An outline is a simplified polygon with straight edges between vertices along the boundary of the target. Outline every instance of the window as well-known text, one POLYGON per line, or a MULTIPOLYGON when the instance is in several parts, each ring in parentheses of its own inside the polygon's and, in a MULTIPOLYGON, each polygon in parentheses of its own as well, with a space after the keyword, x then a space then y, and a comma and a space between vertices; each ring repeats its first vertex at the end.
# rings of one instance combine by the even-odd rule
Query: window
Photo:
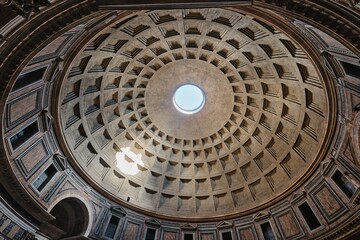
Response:
POLYGON ((111 216, 109 223, 105 232, 105 237, 112 238, 114 238, 116 231, 117 228, 120 220, 120 218, 115 216, 111 216))
POLYGON ((261 229, 263 233, 264 239, 267 240, 276 240, 276 238, 269 222, 267 222, 262 224, 261 225, 261 229))
POLYGON ((39 192, 43 189, 56 173, 57 171, 56 167, 52 164, 36 179, 36 180, 33 185, 39 192))
POLYGON ((154 240, 156 235, 156 230, 154 229, 148 228, 147 231, 146 235, 145 240, 154 240))
POLYGON ((184 240, 193 240, 193 234, 189 233, 185 233, 184 236, 184 240))
POLYGON ((232 240, 232 235, 230 231, 226 232, 222 232, 221 236, 222 234, 222 240, 232 240))
POLYGON ((354 65, 346 62, 342 62, 341 60, 341 63, 347 75, 348 75, 352 76, 356 78, 360 78, 360 66, 354 65))
POLYGON ((47 67, 44 67, 39 69, 20 75, 16 81, 12 89, 14 91, 29 85, 38 81, 42 79, 44 74, 47 67))
POLYGON ((354 194, 356 191, 356 186, 341 173, 340 171, 336 170, 335 174, 331 177, 334 181, 345 194, 348 198, 351 198, 354 194))
POLYGON ((310 229, 313 230, 317 228, 321 225, 314 213, 310 207, 307 202, 305 202, 299 206, 299 209, 305 220, 310 229))
POLYGON ((13 149, 15 149, 17 148, 29 139, 39 131, 37 121, 35 121, 20 131, 10 138, 10 141, 13 149))

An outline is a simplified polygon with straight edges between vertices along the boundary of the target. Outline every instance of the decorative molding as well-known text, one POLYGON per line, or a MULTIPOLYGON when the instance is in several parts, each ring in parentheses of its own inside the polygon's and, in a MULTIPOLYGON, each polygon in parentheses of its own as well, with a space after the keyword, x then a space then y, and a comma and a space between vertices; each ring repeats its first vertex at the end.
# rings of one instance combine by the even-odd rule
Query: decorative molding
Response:
POLYGON ((270 213, 268 212, 260 212, 254 216, 253 219, 254 221, 258 222, 270 217, 270 213))
POLYGON ((105 221, 107 214, 108 216, 109 210, 110 209, 104 209, 102 212, 100 217, 97 218, 99 219, 96 225, 94 233, 95 235, 99 235, 105 221))
POLYGON ((331 233, 327 233, 327 236, 322 237, 322 239, 327 240, 340 239, 344 239, 349 236, 356 233, 360 230, 360 212, 358 211, 357 213, 346 221, 339 225, 339 227, 334 231, 329 232, 331 233))
POLYGON ((119 206, 112 206, 110 209, 111 212, 119 216, 123 217, 127 215, 127 213, 125 209, 123 207, 119 206))
POLYGON ((293 204, 294 204, 300 201, 306 197, 306 193, 305 191, 301 191, 303 192, 293 193, 291 196, 289 200, 290 203, 293 204))
POLYGON ((162 227, 161 226, 161 222, 155 219, 146 219, 145 222, 146 225, 158 228, 162 227))
POLYGON ((193 224, 187 223, 182 225, 179 227, 183 230, 187 230, 196 231, 198 227, 197 224, 193 224))
POLYGON ((343 68, 339 62, 333 55, 326 51, 325 51, 320 54, 323 56, 325 63, 328 63, 329 69, 334 74, 336 78, 344 77, 345 76, 345 72, 344 72, 343 68))
POLYGON ((47 7, 51 6, 51 3, 47 0, 24 0, 26 1, 20 0, 1 0, 6 2, 2 4, 8 5, 12 11, 16 12, 19 15, 27 19, 28 19, 31 13, 39 13, 41 7, 47 7))
POLYGON ((322 161, 320 164, 320 170, 321 174, 325 176, 326 175, 327 175, 332 168, 333 165, 334 167, 335 161, 333 158, 330 158, 330 159, 322 161))
POLYGON ((347 11, 346 9, 339 5, 327 0, 319 0, 315 2, 310 0, 301 1, 297 0, 282 1, 280 0, 253 0, 253 6, 261 7, 275 11, 279 13, 282 13, 286 16, 290 16, 293 18, 298 19, 313 25, 319 29, 323 30, 327 33, 331 32, 337 34, 330 34, 359 56, 360 56, 360 50, 359 52, 360 43, 358 40, 358 36, 360 35, 360 31, 358 27, 360 24, 360 20, 355 12, 347 11), (348 42, 343 42, 345 38, 348 42), (322 12, 318 10, 322 8, 322 12))
POLYGON ((224 221, 222 222, 218 224, 217 223, 217 228, 220 229, 225 229, 232 228, 234 224, 232 222, 224 221))
POLYGON ((55 153, 53 157, 54 159, 54 163, 57 168, 59 171, 63 171, 68 168, 67 163, 68 165, 67 160, 68 159, 64 156, 60 154, 56 153, 56 155, 55 153))

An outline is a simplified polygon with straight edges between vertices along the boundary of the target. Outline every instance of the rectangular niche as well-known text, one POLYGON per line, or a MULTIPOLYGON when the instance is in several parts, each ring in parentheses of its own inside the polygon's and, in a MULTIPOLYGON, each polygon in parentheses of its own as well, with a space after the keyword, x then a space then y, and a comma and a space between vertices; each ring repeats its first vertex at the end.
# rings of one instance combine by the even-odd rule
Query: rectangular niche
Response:
POLYGON ((148 228, 146 232, 145 240, 155 240, 156 236, 156 229, 148 228))
POLYGON ((333 179, 336 184, 344 193, 348 198, 351 198, 355 193, 357 189, 357 187, 343 174, 338 170, 336 170, 334 174, 333 174, 331 178, 333 179))
POLYGON ((183 236, 183 240, 194 240, 194 233, 184 233, 183 236))
POLYGON ((109 222, 104 234, 104 236, 112 239, 114 238, 116 231, 120 221, 120 218, 112 215, 109 222))
POLYGON ((344 69, 347 75, 349 75, 356 78, 360 79, 360 66, 345 62, 341 61, 340 62, 344 69))
POLYGON ((318 219, 307 202, 304 202, 298 207, 301 214, 305 220, 310 230, 314 230, 321 226, 321 225, 318 219))
POLYGON ((33 187, 39 192, 41 192, 54 176, 57 173, 57 169, 56 168, 52 163, 44 172, 40 174, 33 184, 33 187))
POLYGON ((221 233, 221 240, 231 240, 233 239, 232 232, 230 231, 224 231, 222 232, 221 233))
POLYGON ((263 236, 265 240, 277 240, 277 239, 273 230, 269 222, 265 222, 260 225, 263 236))
POLYGON ((13 150, 17 149, 19 147, 27 141, 38 132, 39 132, 38 122, 36 121, 35 121, 19 131, 17 133, 10 137, 10 142, 13 150))
POLYGON ((25 73, 20 75, 16 81, 12 89, 12 91, 14 91, 23 88, 36 82, 43 79, 44 74, 47 68, 47 66, 25 73))

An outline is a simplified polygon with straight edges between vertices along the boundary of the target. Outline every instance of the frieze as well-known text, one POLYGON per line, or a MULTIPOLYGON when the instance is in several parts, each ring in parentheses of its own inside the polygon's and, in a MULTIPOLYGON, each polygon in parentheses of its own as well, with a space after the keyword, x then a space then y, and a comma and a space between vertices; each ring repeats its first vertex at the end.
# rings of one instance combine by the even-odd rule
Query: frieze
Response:
POLYGON ((12 11, 16 12, 19 15, 23 17, 28 19, 31 13, 39 13, 41 7, 47 7, 52 6, 50 2, 46 0, 7 0, 9 1, 4 0, 0 2, 0 5, 4 5, 9 7, 12 11))

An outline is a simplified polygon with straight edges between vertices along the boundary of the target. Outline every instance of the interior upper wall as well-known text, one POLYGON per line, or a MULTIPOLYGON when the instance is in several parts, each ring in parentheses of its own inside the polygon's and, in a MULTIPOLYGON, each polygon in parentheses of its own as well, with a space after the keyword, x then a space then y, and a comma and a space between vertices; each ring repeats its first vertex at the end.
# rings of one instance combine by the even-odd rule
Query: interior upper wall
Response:
MULTIPOLYGON (((52 125, 51 107, 52 103, 51 94, 57 75, 67 63, 62 61, 61 56, 68 54, 71 44, 76 42, 77 37, 82 36, 89 38, 85 33, 97 23, 83 23, 67 27, 65 23, 56 34, 47 43, 36 49, 37 43, 27 43, 29 47, 19 59, 11 55, 11 51, 3 49, 8 43, 2 42, 2 53, 10 54, 8 58, 4 57, 0 69, 8 68, 1 72, 2 109, 7 109, 11 103, 21 102, 15 106, 17 113, 9 125, 4 123, 10 119, 9 112, 2 112, 3 116, 2 136, 3 140, 1 148, 3 169, 2 180, 13 178, 13 184, 25 186, 26 190, 19 188, 11 188, 12 182, 6 186, 8 191, 21 191, 22 195, 17 192, 13 192, 12 196, 18 199, 22 198, 24 208, 27 200, 31 207, 25 209, 31 213, 42 211, 43 213, 36 216, 39 220, 43 219, 50 220, 47 209, 55 199, 62 195, 77 194, 86 198, 91 204, 94 214, 92 222, 94 226, 87 235, 97 239, 104 235, 112 214, 120 218, 119 226, 116 232, 117 237, 130 236, 138 240, 144 237, 148 228, 156 229, 158 239, 180 238, 185 233, 193 233, 201 239, 216 239, 222 231, 230 231, 232 235, 243 239, 262 238, 262 224, 269 222, 278 238, 324 238, 331 239, 342 236, 339 229, 347 229, 345 235, 358 230, 359 214, 359 189, 350 199, 331 178, 338 170, 359 188, 359 137, 355 129, 359 129, 359 112, 355 108, 360 102, 360 93, 358 80, 348 75, 342 69, 342 75, 337 77, 335 66, 329 62, 346 61, 358 66, 359 58, 326 49, 320 49, 331 55, 323 61, 336 87, 338 108, 340 116, 330 150, 312 177, 292 195, 273 206, 263 209, 260 213, 222 221, 203 223, 193 223, 179 222, 154 218, 120 206, 98 194, 96 190, 89 187, 67 162, 56 139, 56 135, 52 125), (46 67, 46 72, 40 80, 15 92, 10 91, 11 87, 21 73, 29 72, 42 67, 46 67), (38 125, 38 130, 15 150, 11 149, 10 138, 34 122, 38 125), (313 231, 307 226, 298 207, 305 202, 309 203, 322 226, 313 231), (57 169, 56 173, 40 192, 34 188, 34 183, 43 172, 52 164, 57 169), (4 171, 16 171, 15 180, 13 174, 4 171), (51 42, 52 46, 40 51, 51 42), (329 202, 321 201, 325 197, 329 202), (9 165, 8 160, 15 163, 9 165), (290 226, 285 224, 291 222, 290 226)), ((16 239, 22 236, 38 234, 35 226, 18 215, 7 205, 1 205, 1 235, 16 239)), ((314 37, 335 48, 349 49, 339 42, 333 46, 319 34, 314 37)), ((100 26, 110 18, 102 19, 101 15, 96 18, 100 26)), ((23 23, 21 17, 13 23, 19 23, 23 23)), ((22 41, 16 40, 20 47, 22 41)), ((303 31, 310 31, 304 26, 303 31)), ((8 30, 9 37, 12 31, 8 30)), ((84 15, 91 13, 85 11, 84 15)), ((19 48, 12 51, 20 51, 19 48)))

